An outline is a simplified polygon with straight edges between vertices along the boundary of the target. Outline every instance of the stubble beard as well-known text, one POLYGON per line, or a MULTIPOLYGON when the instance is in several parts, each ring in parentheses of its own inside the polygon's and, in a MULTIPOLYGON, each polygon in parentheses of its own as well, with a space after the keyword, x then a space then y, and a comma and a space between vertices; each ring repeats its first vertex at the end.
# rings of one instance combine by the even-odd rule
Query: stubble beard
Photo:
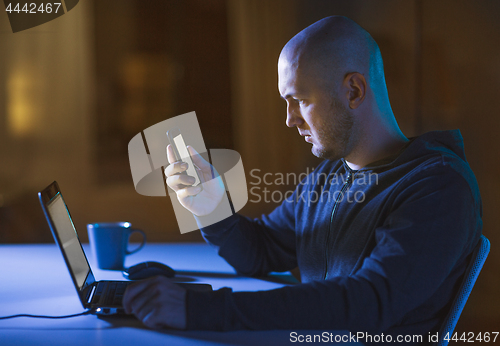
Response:
POLYGON ((333 96, 329 112, 332 116, 328 117, 321 123, 317 127, 317 140, 319 143, 319 147, 315 143, 311 150, 314 155, 319 158, 333 160, 337 160, 346 156, 350 149, 350 144, 353 130, 354 120, 352 115, 346 107, 333 96))

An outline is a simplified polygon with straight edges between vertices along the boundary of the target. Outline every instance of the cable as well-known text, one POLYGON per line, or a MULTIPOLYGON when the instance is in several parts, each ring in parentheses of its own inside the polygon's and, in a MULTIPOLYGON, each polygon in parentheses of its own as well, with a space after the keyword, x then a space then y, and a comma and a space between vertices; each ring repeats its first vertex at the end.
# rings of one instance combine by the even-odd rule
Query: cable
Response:
POLYGON ((8 316, 0 317, 0 320, 15 318, 22 317, 41 318, 55 319, 59 319, 68 318, 86 315, 91 313, 92 311, 93 310, 88 310, 81 313, 69 315, 59 316, 49 316, 41 315, 21 314, 8 316))

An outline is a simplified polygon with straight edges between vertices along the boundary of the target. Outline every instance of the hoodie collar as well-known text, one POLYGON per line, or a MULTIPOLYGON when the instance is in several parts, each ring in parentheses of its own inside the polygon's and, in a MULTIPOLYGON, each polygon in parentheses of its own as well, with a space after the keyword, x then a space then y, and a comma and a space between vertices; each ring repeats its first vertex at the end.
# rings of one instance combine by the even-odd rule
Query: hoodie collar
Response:
POLYGON ((346 170, 351 173, 356 172, 386 169, 424 156, 431 155, 448 153, 450 155, 455 155, 466 161, 463 138, 459 129, 444 131, 432 131, 416 137, 411 137, 407 143, 395 154, 369 164, 359 170, 352 170, 348 165, 344 158, 341 159, 346 170))

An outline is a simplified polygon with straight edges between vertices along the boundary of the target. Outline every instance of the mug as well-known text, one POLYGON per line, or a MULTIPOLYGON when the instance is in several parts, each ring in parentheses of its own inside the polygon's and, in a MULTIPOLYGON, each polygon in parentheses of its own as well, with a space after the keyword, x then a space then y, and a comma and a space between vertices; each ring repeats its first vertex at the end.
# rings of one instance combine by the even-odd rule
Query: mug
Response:
POLYGON ((95 257, 99 269, 123 270, 124 264, 125 256, 137 252, 145 245, 146 239, 146 235, 142 230, 136 229, 132 229, 130 222, 114 222, 110 223, 98 223, 88 224, 87 227, 90 245, 95 257), (131 251, 128 248, 129 238, 132 233, 139 233, 143 236, 142 243, 135 249, 131 251))

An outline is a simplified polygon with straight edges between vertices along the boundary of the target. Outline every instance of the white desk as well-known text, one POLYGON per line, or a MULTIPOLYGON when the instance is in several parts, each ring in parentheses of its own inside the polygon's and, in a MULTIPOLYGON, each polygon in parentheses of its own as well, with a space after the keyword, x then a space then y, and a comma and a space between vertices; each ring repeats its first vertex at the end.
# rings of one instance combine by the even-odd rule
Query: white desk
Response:
MULTIPOLYGON (((147 329, 138 320, 127 317, 119 317, 100 319, 93 315, 86 315, 73 318, 57 320, 26 318, 18 318, 7 320, 0 320, 0 345, 27 345, 31 346, 84 345, 88 346, 107 345, 142 345, 272 345, 305 344, 297 342, 290 343, 290 331, 246 331, 224 332, 158 330, 147 329)), ((56 316, 84 312, 81 305, 60 251, 55 244, 40 244, 38 245, 0 245, 0 316, 4 316, 24 313, 56 316)), ((295 280, 291 275, 277 275, 267 279, 259 279, 236 276, 234 271, 208 244, 147 244, 142 250, 126 258, 126 266, 149 260, 166 263, 177 271, 179 276, 189 277, 196 282, 210 283, 215 290, 225 286, 232 287, 234 291, 244 291, 266 290, 280 287, 295 280)), ((84 245, 96 280, 124 280, 120 272, 99 270, 88 246, 84 245)), ((318 331, 295 331, 299 334, 321 334, 324 330, 318 331)))

